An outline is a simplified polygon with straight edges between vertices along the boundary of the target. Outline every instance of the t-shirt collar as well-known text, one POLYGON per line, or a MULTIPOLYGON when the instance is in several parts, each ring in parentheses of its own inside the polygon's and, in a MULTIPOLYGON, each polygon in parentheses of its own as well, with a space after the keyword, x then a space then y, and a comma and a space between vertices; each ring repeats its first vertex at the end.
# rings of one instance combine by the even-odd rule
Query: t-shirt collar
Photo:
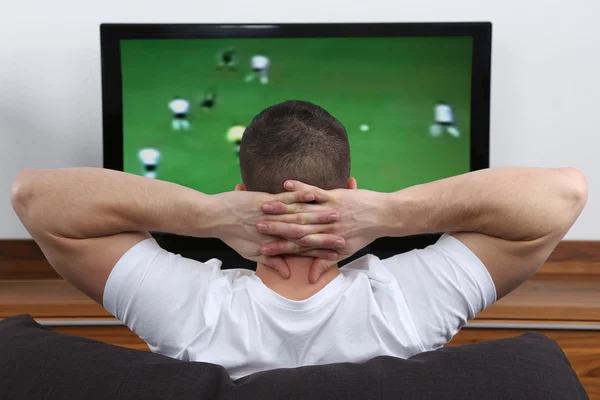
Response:
POLYGON ((299 311, 308 311, 317 307, 324 301, 332 298, 337 299, 341 293, 345 290, 350 283, 342 273, 340 273, 322 289, 307 299, 298 301, 286 298, 277 293, 264 284, 258 276, 253 275, 248 283, 248 288, 257 299, 267 305, 274 305, 288 310, 299 311))

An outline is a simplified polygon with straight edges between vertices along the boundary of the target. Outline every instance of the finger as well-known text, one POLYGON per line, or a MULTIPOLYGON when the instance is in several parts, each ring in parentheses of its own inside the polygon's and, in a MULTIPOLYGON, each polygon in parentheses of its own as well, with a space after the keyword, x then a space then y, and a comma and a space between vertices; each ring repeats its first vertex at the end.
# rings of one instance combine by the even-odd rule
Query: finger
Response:
POLYGON ((267 214, 290 214, 304 212, 308 212, 323 211, 324 206, 322 205, 306 203, 293 203, 289 204, 279 201, 269 201, 261 204, 261 211, 267 214))
POLYGON ((317 211, 303 212, 292 214, 285 214, 265 217, 263 222, 267 222, 274 221, 284 223, 298 224, 302 225, 317 224, 330 224, 339 221, 340 217, 338 212, 331 210, 324 211, 317 211))
POLYGON ((315 259, 311 266, 309 273, 309 282, 314 284, 319 280, 320 276, 337 263, 335 261, 320 259, 315 259))
POLYGON ((342 249, 345 245, 345 239, 339 236, 331 234, 323 233, 317 233, 313 234, 309 234, 298 239, 293 241, 303 247, 313 249, 342 249))
POLYGON ((335 261, 339 259, 339 253, 336 252, 331 250, 319 249, 313 249, 315 250, 310 250, 299 253, 299 255, 308 257, 312 257, 331 261, 335 261))
POLYGON ((304 239, 303 238, 296 240, 280 240, 267 243, 261 246, 259 254, 271 256, 284 254, 299 253, 310 250, 317 249, 325 249, 338 250, 344 247, 345 243, 344 239, 335 235, 323 234, 316 234, 305 236, 311 238, 307 241, 319 245, 305 245, 301 243, 304 239))
POLYGON ((304 225, 272 221, 257 222, 256 229, 261 233, 272 236, 277 236, 289 239, 299 239, 305 236, 313 234, 322 233, 326 226, 322 224, 308 225, 304 225))
POLYGON ((332 198, 331 194, 327 191, 320 188, 303 183, 299 181, 293 180, 289 180, 284 183, 284 188, 290 192, 297 191, 303 191, 313 193, 317 202, 326 202, 331 200, 332 198))
POLYGON ((312 192, 308 190, 299 190, 297 191, 293 191, 285 192, 278 194, 274 196, 275 201, 280 201, 286 204, 301 203, 307 202, 311 202, 316 200, 316 195, 312 192))
MULTIPOLYGON (((300 239, 308 235, 321 234, 325 234, 331 232, 334 228, 336 224, 305 224, 307 225, 293 223, 264 220, 257 222, 256 227, 257 231, 265 235, 282 237, 288 239, 300 239)), ((306 239, 311 241, 305 243, 316 243, 317 237, 306 239)), ((327 247, 343 247, 343 244, 338 246, 333 245, 327 247)), ((332 237, 321 237, 321 239, 332 239, 332 237)), ((341 239, 341 237, 337 237, 332 240, 341 239)), ((318 245, 312 247, 319 247, 318 245)))
POLYGON ((257 262, 266 266, 276 271, 284 278, 289 278, 290 274, 289 267, 283 258, 279 256, 266 256, 262 255, 258 258, 257 262))
POLYGON ((310 250, 303 248, 300 245, 288 240, 278 240, 271 242, 267 243, 261 246, 260 250, 260 254, 266 256, 272 256, 284 254, 297 253, 303 251, 310 250))

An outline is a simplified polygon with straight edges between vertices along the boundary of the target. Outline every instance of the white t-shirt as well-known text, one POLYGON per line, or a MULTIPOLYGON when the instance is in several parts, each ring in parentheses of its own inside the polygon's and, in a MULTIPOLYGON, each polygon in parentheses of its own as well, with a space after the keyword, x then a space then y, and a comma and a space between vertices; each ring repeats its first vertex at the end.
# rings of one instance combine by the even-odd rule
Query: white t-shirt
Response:
POLYGON ((141 161, 144 165, 154 165, 158 164, 160 157, 160 153, 158 150, 150 148, 146 148, 139 151, 138 155, 141 161))
POLYGON ((269 67, 270 61, 268 57, 261 55, 257 55, 252 57, 251 61, 251 65, 253 69, 259 69, 261 70, 266 69, 269 67))
POLYGON ((190 104, 187 100, 183 99, 175 99, 171 101, 170 101, 168 106, 171 111, 172 112, 176 114, 184 114, 188 112, 190 105, 190 104))
POLYGON ((435 122, 442 123, 453 123, 454 121, 454 117, 452 107, 446 104, 439 104, 435 106, 435 122))
POLYGON ((105 308, 138 334, 154 352, 187 361, 200 361, 223 365, 233 379, 264 370, 341 362, 360 362, 382 355, 406 358, 418 353, 439 348, 449 341, 467 321, 496 300, 496 290, 487 269, 469 249, 452 236, 445 235, 434 245, 382 260, 372 255, 367 255, 341 268, 341 273, 319 292, 306 300, 295 301, 284 298, 265 286, 252 270, 221 270, 221 261, 214 259, 202 263, 170 253, 160 248, 154 239, 148 239, 134 246, 118 261, 107 281, 103 300, 105 308))

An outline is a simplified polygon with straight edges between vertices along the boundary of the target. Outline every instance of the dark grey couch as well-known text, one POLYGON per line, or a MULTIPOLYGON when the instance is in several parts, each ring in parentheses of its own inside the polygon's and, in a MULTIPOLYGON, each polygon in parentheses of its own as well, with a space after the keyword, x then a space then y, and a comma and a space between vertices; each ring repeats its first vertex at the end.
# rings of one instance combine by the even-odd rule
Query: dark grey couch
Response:
POLYGON ((589 399, 564 354, 555 342, 541 334, 529 333, 515 338, 442 349, 417 355, 407 360, 383 356, 359 364, 345 363, 266 371, 232 381, 222 367, 202 362, 183 362, 160 355, 118 347, 87 339, 58 333, 42 327, 28 315, 20 315, 0 321, 0 399, 245 399, 432 399, 549 400, 556 399, 573 400, 589 399))

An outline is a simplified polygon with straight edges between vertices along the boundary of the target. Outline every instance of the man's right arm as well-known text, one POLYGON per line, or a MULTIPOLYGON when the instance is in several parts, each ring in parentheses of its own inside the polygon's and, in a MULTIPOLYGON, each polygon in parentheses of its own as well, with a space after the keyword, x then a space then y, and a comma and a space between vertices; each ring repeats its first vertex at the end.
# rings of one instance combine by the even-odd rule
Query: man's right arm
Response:
POLYGON ((498 299, 509 293, 531 276, 546 260, 580 214, 587 200, 587 186, 585 177, 579 170, 571 168, 559 169, 529 168, 499 168, 478 171, 409 188, 387 195, 383 209, 386 219, 381 232, 381 236, 402 236, 446 231, 467 246, 482 262, 489 272, 495 285, 498 299))
MULTIPOLYGON (((342 248, 339 255, 345 258, 379 237, 392 236, 396 237, 439 232, 449 233, 460 241, 478 257, 488 270, 495 284, 498 299, 511 292, 533 274, 545 261, 575 221, 587 201, 587 186, 585 177, 579 170, 571 168, 557 169, 531 168, 498 168, 477 171, 408 188, 392 193, 379 193, 366 190, 340 190, 326 191, 294 181, 288 190, 312 190, 321 206, 339 210, 340 220, 330 232, 345 238, 347 255, 342 248)), ((295 241, 292 231, 294 218, 289 213, 298 212, 297 207, 274 203, 266 212, 274 214, 263 233, 290 238, 290 241, 279 241, 262 246, 263 254, 273 255, 298 251, 301 245, 310 245, 311 234, 295 241)), ((311 276, 315 281, 328 263, 323 262, 311 276)), ((307 211, 318 205, 302 205, 307 211)), ((295 226, 295 231, 302 232, 302 227, 295 226)))

